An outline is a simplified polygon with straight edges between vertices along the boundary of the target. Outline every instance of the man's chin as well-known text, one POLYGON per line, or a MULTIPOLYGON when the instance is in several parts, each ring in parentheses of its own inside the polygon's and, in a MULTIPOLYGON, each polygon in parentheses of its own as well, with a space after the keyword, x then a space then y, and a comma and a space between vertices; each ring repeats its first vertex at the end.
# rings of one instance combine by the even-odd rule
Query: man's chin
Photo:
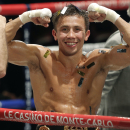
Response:
POLYGON ((64 52, 62 53, 66 56, 72 56, 76 54, 78 52, 64 52))

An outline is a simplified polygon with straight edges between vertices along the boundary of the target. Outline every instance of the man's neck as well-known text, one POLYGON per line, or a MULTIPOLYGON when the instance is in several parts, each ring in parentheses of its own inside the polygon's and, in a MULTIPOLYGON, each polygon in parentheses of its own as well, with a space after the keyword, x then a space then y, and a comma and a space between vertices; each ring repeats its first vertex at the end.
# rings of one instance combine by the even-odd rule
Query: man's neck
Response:
POLYGON ((65 67, 66 70, 73 72, 78 64, 82 61, 83 55, 82 56, 82 51, 79 52, 73 55, 69 56, 64 55, 63 53, 59 51, 57 57, 58 61, 62 63, 61 64, 65 67))

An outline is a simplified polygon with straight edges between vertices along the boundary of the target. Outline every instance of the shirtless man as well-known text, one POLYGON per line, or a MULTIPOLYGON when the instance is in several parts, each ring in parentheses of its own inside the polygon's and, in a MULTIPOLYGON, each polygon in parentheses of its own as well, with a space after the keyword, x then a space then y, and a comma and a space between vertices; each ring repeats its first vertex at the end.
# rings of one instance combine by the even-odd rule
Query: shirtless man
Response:
POLYGON ((24 13, 14 20, 8 22, 6 28, 6 32, 8 44, 9 62, 17 65, 29 67, 31 83, 33 89, 35 106, 37 111, 53 111, 62 113, 81 114, 96 114, 98 108, 100 104, 102 90, 107 74, 109 70, 116 70, 124 68, 130 64, 130 30, 130 25, 126 22, 114 11, 104 7, 98 5, 93 2, 88 8, 89 15, 85 11, 81 10, 76 7, 72 5, 63 8, 63 10, 55 13, 52 19, 54 25, 54 29, 52 30, 52 34, 55 40, 57 40, 59 45, 59 51, 50 51, 49 49, 39 45, 35 45, 31 44, 27 45, 23 42, 19 41, 12 41, 18 29, 24 24, 31 21, 37 24, 43 25, 44 27, 48 27, 50 20, 48 17, 51 17, 51 12, 47 9, 43 9, 44 15, 39 15, 40 10, 30 11, 24 13), (84 40, 87 41, 90 34, 90 30, 88 28, 89 22, 93 22, 96 20, 97 22, 101 22, 105 19, 108 20, 114 24, 123 33, 123 37, 128 45, 126 46, 120 45, 115 47, 111 50, 107 49, 102 50, 98 49, 94 50, 91 54, 89 53, 85 55, 82 54, 82 50, 84 42, 84 40), (43 18, 41 16, 49 16, 43 18), (90 17, 88 22, 88 15, 90 17))

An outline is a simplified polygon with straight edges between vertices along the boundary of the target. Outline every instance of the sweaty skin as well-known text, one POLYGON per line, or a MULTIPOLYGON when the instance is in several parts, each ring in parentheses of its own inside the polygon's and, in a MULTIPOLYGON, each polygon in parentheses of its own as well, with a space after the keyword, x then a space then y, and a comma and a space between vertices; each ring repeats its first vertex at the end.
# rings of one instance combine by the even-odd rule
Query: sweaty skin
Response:
MULTIPOLYGON (((6 34, 8 43, 9 61, 11 63, 22 66, 29 66, 30 76, 31 82, 34 95, 34 100, 37 111, 53 111, 62 113, 83 114, 90 114, 90 105, 92 110, 91 113, 96 114, 98 108, 100 103, 102 90, 107 74, 109 70, 114 70, 121 69, 129 65, 130 65, 130 48, 122 45, 114 47, 112 50, 104 49, 107 52, 104 54, 98 53, 99 49, 93 51, 88 58, 82 55, 82 48, 84 43, 84 39, 86 42, 90 34, 90 31, 85 32, 85 23, 83 18, 75 15, 76 16, 67 16, 62 19, 60 19, 57 26, 57 30, 53 30, 52 33, 54 39, 58 41, 59 47, 59 51, 54 51, 49 54, 47 58, 44 57, 44 55, 49 49, 39 45, 28 44, 28 45, 20 41, 11 41, 15 35, 17 31, 22 24, 19 18, 13 20, 6 25, 6 34), (117 49, 122 49, 122 48, 127 50, 126 53, 117 53, 117 49), (81 87, 78 86, 81 77, 84 78, 83 82, 81 87), (84 65, 86 69, 77 69, 76 67, 77 65, 81 66, 84 65), (82 76, 76 71, 79 70, 86 74, 82 76), (91 64, 93 62, 96 64, 88 69, 87 66, 91 64), (73 45, 67 45, 67 43, 77 43, 73 45)), ((120 31, 124 32, 124 41, 125 39, 130 46, 130 35, 128 30, 130 30, 130 25, 120 18, 119 17, 115 24, 120 31)), ((90 15, 89 17, 94 17, 90 15)))
POLYGON ((1 48, 0 53, 0 78, 2 78, 6 75, 7 63, 8 56, 7 49, 7 45, 5 32, 6 22, 6 18, 4 16, 0 15, 0 50, 1 48))

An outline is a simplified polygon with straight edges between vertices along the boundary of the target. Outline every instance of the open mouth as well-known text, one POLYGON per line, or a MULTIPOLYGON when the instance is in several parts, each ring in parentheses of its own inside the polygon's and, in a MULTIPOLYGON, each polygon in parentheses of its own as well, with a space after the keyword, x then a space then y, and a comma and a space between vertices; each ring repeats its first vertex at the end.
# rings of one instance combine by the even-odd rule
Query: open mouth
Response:
POLYGON ((66 42, 64 43, 68 46, 76 46, 77 43, 74 43, 66 42))

